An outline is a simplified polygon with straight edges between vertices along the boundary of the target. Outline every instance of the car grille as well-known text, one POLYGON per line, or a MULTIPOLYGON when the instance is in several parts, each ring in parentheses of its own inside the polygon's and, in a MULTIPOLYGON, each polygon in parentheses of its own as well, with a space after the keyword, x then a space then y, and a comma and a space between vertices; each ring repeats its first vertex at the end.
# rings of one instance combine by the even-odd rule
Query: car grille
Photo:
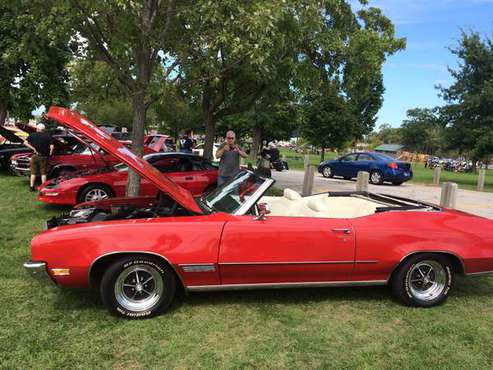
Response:
POLYGON ((18 170, 29 170, 30 168, 30 162, 31 158, 29 157, 21 157, 16 160, 17 164, 16 166, 18 170))

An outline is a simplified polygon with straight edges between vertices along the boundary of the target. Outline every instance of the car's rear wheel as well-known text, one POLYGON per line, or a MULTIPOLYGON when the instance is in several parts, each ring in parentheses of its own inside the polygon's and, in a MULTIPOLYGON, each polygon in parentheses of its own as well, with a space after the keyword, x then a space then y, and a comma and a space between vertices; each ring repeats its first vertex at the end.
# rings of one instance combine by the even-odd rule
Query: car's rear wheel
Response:
POLYGON ((452 287, 454 281, 453 276, 453 269, 449 259, 444 256, 436 254, 421 254, 413 256, 404 262, 398 269, 393 276, 391 283, 392 291, 397 298, 407 305, 422 307, 430 307, 438 305, 445 301, 452 287))
POLYGON ((322 170, 322 175, 326 178, 332 178, 333 176, 332 170, 330 166, 324 166, 322 170))
POLYGON ((114 314, 125 317, 132 318, 142 318, 154 316, 164 311, 172 303, 176 290, 176 279, 174 273, 169 266, 163 264, 156 259, 149 256, 130 256, 114 262, 104 274, 101 282, 100 289, 102 300, 106 307, 114 314))
POLYGON ((106 199, 114 196, 112 189, 105 185, 101 184, 90 185, 85 187, 80 193, 78 197, 78 202, 85 202, 96 201, 106 199))
POLYGON ((383 174, 378 170, 374 170, 370 172, 370 181, 372 184, 379 185, 383 184, 384 180, 383 174))

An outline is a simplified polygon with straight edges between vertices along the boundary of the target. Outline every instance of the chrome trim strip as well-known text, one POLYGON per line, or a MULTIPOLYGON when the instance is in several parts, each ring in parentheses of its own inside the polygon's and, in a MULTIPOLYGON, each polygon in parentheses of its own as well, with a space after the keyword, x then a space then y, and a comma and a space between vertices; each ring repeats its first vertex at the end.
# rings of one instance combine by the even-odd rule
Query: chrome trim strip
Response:
POLYGON ((89 286, 92 282, 91 281, 91 272, 93 267, 96 262, 102 258, 110 255, 119 254, 147 254, 156 256, 161 258, 164 259, 173 270, 178 277, 183 287, 185 285, 181 275, 178 272, 174 265, 165 257, 157 253, 145 251, 119 251, 117 252, 111 252, 101 255, 95 259, 93 261, 89 267, 88 272, 88 282, 89 286))
POLYGON ((215 272, 216 268, 214 264, 180 264, 179 267, 185 272, 215 272))
POLYGON ((219 265, 276 265, 286 265, 307 264, 351 264, 355 263, 360 264, 373 264, 378 263, 378 260, 363 260, 351 261, 346 261, 290 261, 284 262, 286 261, 272 262, 225 262, 217 264, 219 265))
POLYGON ((276 180, 270 179, 265 179, 264 183, 259 187, 255 193, 251 196, 249 198, 234 214, 234 215, 239 216, 241 216, 245 214, 260 198, 264 193, 275 181, 276 180))
POLYGON ((478 277, 486 275, 493 274, 493 271, 484 271, 480 272, 468 273, 463 274, 468 277, 478 277))
POLYGON ((334 287, 357 286, 363 286, 386 285, 388 281, 384 280, 374 280, 372 281, 343 281, 321 282, 298 282, 276 283, 239 284, 210 285, 196 286, 188 286, 186 289, 190 291, 198 292, 203 291, 238 290, 249 289, 260 289, 283 288, 298 288, 321 287, 334 287))
POLYGON ((355 262, 353 261, 298 261, 288 262, 280 261, 278 262, 231 262, 219 263, 219 265, 288 265, 309 264, 352 264, 355 262))
POLYGON ((54 281, 50 276, 47 271, 47 267, 45 262, 28 261, 23 264, 23 265, 26 270, 31 276, 33 278, 43 283, 49 283, 52 285, 57 285, 54 281))

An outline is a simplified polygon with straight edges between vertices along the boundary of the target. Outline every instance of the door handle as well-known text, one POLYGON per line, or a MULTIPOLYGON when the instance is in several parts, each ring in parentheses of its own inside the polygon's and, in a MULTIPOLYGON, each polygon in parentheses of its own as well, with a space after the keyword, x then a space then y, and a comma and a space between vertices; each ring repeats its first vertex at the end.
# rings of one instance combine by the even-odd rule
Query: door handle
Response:
POLYGON ((186 175, 185 180, 193 180, 193 176, 187 176, 186 175))
POLYGON ((333 228, 332 230, 331 228, 332 232, 337 233, 350 234, 351 232, 352 231, 348 228, 333 228))

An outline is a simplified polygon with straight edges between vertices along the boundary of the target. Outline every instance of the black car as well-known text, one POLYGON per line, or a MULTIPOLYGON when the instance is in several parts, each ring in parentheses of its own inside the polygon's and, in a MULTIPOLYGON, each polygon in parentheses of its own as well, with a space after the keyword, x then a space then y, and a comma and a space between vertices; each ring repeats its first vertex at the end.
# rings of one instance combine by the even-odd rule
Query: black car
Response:
POLYGON ((7 140, 2 144, 0 144, 0 170, 5 170, 10 168, 10 160, 13 155, 21 153, 30 153, 31 149, 27 148, 23 143, 23 139, 19 137, 12 131, 0 125, 0 135, 4 137, 7 140))

